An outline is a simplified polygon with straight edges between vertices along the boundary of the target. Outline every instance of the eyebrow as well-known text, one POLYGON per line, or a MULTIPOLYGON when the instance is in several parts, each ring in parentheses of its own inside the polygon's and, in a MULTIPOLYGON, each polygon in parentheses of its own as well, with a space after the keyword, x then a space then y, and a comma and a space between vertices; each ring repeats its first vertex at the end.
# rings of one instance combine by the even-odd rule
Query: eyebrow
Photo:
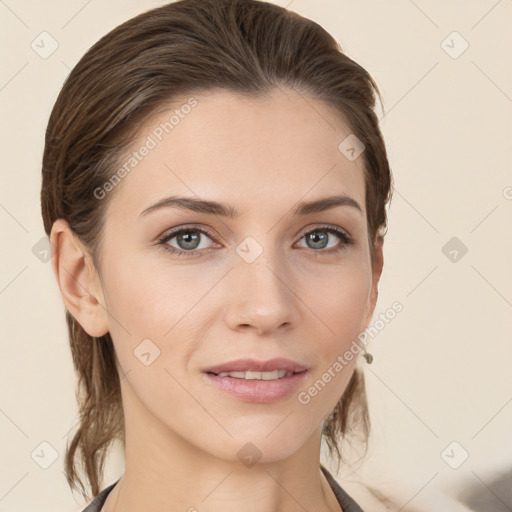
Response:
MULTIPOLYGON (((143 217, 157 210, 164 208, 180 208, 200 213, 223 216, 232 219, 238 217, 240 213, 238 209, 232 205, 224 204, 214 201, 201 199, 193 197, 177 196, 171 196, 160 200, 142 211, 139 217, 143 217)), ((351 207, 357 210, 362 214, 362 210, 358 202, 346 195, 335 195, 308 202, 304 201, 299 203, 293 211, 293 215, 303 216, 314 213, 322 212, 336 207, 343 206, 351 207)))

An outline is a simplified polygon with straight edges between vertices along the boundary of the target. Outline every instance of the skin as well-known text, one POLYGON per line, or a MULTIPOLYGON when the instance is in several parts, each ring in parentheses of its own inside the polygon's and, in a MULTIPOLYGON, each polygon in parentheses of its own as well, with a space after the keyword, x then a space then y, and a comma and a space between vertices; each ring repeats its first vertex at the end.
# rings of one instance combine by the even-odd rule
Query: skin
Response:
MULTIPOLYGON (((52 263, 66 307, 92 337, 111 333, 118 359, 126 426, 126 472, 109 496, 102 510, 122 512, 174 510, 193 511, 341 511, 340 507, 319 466, 322 424, 343 394, 358 359, 354 358, 305 406, 297 401, 297 391, 277 402, 268 404, 244 402, 205 383, 203 368, 247 356, 262 360, 282 356, 307 364, 310 372, 298 392, 310 388, 369 324, 375 307, 382 264, 382 244, 376 245, 376 263, 372 266, 369 252, 362 157, 350 162, 337 147, 352 131, 329 106, 288 89, 276 89, 267 97, 255 99, 225 91, 195 93, 198 104, 110 193, 99 269, 95 268, 87 251, 61 218, 54 223, 50 239, 56 248, 52 263), (236 219, 166 207, 139 218, 144 209, 174 193, 229 203, 241 211, 236 219), (165 231, 191 223, 209 230, 213 236, 203 235, 193 257, 180 257, 166 252, 156 241, 165 231), (290 214, 297 203, 343 193, 358 202, 362 211, 343 205, 303 217, 290 214), (235 250, 250 235, 264 250, 254 262, 248 264, 235 250), (148 367, 133 354, 138 345, 148 337, 161 353, 148 367), (261 453, 261 459, 249 468, 236 455, 250 441, 261 453), (344 247, 341 239, 320 229, 325 222, 348 232, 355 242, 344 247), (315 229, 328 238, 324 249, 303 235, 315 229), (326 249, 342 244, 342 250, 327 255, 326 249)), ((153 129, 184 102, 177 102, 144 124, 131 150, 139 149, 153 129)), ((166 245, 190 251, 190 246, 174 237, 166 245)))

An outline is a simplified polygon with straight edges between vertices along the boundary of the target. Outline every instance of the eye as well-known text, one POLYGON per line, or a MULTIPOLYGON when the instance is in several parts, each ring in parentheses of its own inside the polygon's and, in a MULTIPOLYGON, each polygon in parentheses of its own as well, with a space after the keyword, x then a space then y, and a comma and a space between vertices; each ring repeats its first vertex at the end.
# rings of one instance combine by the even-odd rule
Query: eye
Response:
POLYGON ((342 250, 346 246, 354 243, 354 240, 345 232, 336 226, 328 225, 324 226, 320 226, 304 234, 302 238, 306 238, 307 248, 310 248, 317 252, 330 253, 336 252, 342 250), (334 235, 342 242, 339 242, 333 246, 328 246, 329 239, 329 235, 334 235))
POLYGON ((181 228, 166 233, 159 238, 158 242, 165 251, 183 257, 197 256, 205 252, 208 252, 212 249, 201 247, 202 239, 206 238, 213 239, 206 230, 195 227, 179 227, 181 228), (174 239, 176 239, 175 243, 177 247, 168 244, 174 239))

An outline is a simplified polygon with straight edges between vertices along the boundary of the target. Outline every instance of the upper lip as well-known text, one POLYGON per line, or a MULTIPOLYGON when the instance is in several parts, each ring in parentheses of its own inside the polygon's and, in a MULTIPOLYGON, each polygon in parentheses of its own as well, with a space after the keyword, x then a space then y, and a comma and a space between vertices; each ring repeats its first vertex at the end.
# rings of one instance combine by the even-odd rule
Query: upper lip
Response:
POLYGON ((293 360, 282 358, 276 358, 265 361, 260 361, 248 358, 231 361, 207 368, 203 371, 205 372, 219 374, 217 373, 236 371, 256 371, 261 372, 272 371, 281 369, 298 373, 307 370, 307 367, 293 360))

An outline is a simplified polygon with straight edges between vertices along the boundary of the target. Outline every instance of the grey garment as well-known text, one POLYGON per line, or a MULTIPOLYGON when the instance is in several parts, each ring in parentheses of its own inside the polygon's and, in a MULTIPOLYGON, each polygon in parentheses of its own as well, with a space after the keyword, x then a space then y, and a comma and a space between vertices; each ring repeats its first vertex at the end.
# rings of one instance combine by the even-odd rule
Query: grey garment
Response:
POLYGON ((323 472, 335 495, 343 511, 344 512, 364 512, 361 508, 342 488, 334 478, 324 466, 320 465, 321 469, 323 472))
POLYGON ((106 500, 109 493, 120 480, 119 478, 117 481, 107 487, 98 494, 93 500, 82 512, 100 512, 100 511, 106 500))
MULTIPOLYGON (((359 506, 342 488, 326 468, 322 465, 320 466, 340 505, 343 511, 344 512, 364 512, 359 506)), ((100 512, 106 500, 108 495, 113 488, 119 481, 120 479, 107 487, 97 495, 94 499, 82 512, 100 512)))
POLYGON ((463 487, 459 493, 458 499, 466 505, 476 512, 508 512, 512 511, 512 467, 506 470, 496 470, 495 474, 490 476, 486 476, 485 481, 475 473, 477 480, 473 477, 464 483, 463 487))

